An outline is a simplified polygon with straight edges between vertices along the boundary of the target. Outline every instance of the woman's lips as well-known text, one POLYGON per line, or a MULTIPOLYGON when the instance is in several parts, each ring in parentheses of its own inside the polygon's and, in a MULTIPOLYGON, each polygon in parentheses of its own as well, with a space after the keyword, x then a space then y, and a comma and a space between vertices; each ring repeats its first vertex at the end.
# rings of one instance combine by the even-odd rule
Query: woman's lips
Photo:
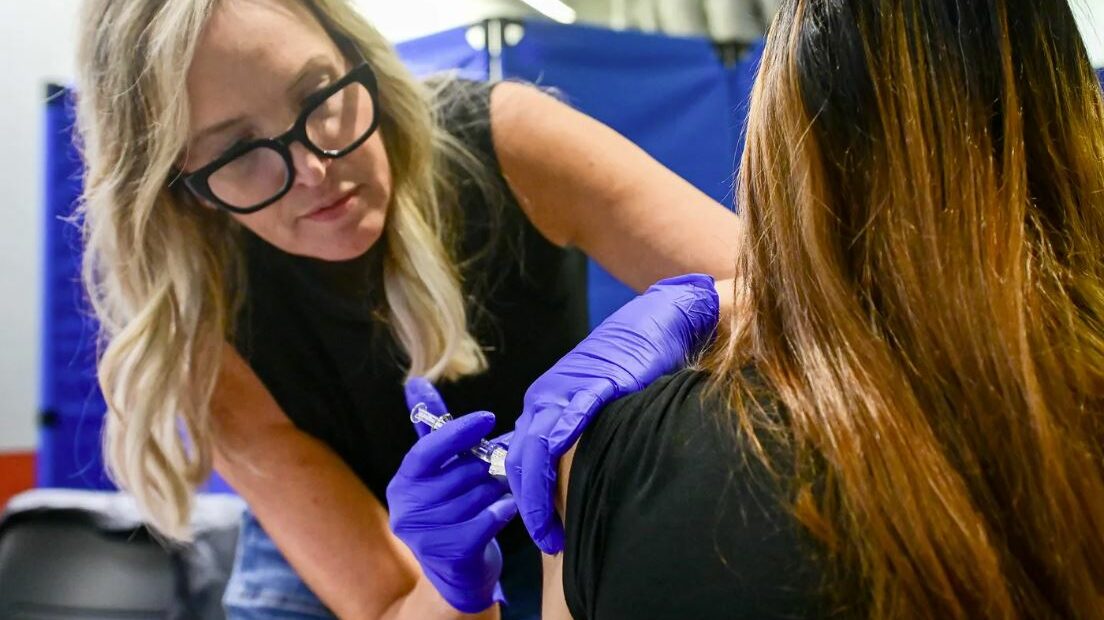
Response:
POLYGON ((330 205, 316 210, 303 217, 306 219, 317 222, 323 222, 335 220, 345 215, 350 210, 350 206, 357 196, 357 190, 354 189, 330 205))

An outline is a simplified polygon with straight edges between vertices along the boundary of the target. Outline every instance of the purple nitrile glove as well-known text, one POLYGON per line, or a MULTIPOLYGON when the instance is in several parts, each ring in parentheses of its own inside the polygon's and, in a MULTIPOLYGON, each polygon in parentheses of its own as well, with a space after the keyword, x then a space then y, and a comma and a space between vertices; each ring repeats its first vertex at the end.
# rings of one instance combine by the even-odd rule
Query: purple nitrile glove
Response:
MULTIPOLYGON (((502 568, 502 554, 493 537, 516 515, 516 506, 504 485, 489 475, 485 464, 466 453, 494 427, 494 415, 488 412, 476 412, 449 422, 435 432, 427 433, 411 448, 387 489, 391 529, 413 552, 427 577, 446 601, 458 610, 467 613, 477 613, 504 599, 498 582, 502 568)), ((437 395, 436 400, 421 398, 433 414, 439 415, 445 411, 437 395)), ((423 387, 416 383, 414 391, 423 387)))
POLYGON ((719 300, 712 277, 697 273, 660 281, 607 318, 584 340, 529 387, 506 461, 507 477, 525 525, 537 546, 546 554, 558 553, 563 547, 563 527, 554 508, 553 497, 555 493, 559 458, 572 446, 597 411, 614 400, 642 389, 661 376, 685 366, 691 356, 711 339, 719 318, 719 300))

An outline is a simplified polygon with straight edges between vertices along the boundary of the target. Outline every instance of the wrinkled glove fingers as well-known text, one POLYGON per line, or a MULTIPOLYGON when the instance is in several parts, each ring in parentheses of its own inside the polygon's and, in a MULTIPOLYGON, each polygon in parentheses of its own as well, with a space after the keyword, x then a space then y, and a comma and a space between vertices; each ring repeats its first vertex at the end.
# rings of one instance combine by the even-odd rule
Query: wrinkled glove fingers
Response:
POLYGON ((563 528, 555 507, 559 459, 575 442, 597 410, 616 394, 616 386, 607 382, 599 395, 588 391, 578 392, 558 415, 554 408, 539 409, 528 429, 521 450, 520 492, 515 490, 522 518, 533 540, 544 553, 553 554, 561 551, 563 543, 563 528), (542 426, 551 427, 543 432, 537 430, 542 426))
POLYGON ((526 437, 521 465, 521 493, 517 495, 520 513, 526 527, 537 546, 546 554, 554 554, 562 548, 562 528, 553 508, 553 495, 555 491, 556 473, 551 463, 551 455, 546 444, 538 437, 526 437))
POLYGON ((658 281, 649 290, 658 290, 673 286, 683 294, 673 300, 674 305, 684 310, 690 332, 687 342, 692 348, 705 343, 707 338, 714 332, 719 319, 719 297, 716 290, 715 281, 711 276, 700 274, 687 274, 658 281))
MULTIPOLYGON (((388 502, 392 508, 391 517, 395 518, 400 514, 409 514, 415 512, 426 514, 435 514, 442 506, 447 507, 459 497, 490 479, 487 473, 485 464, 473 459, 463 463, 451 465, 446 469, 417 478, 407 476, 402 469, 391 479, 386 491, 388 502)), ((501 488, 501 484, 495 481, 495 485, 501 488)))
POLYGON ((576 393, 560 414, 556 416, 546 436, 549 453, 556 459, 557 463, 552 463, 553 467, 557 464, 559 457, 572 447, 591 420, 600 408, 612 401, 616 395, 616 386, 611 382, 605 382, 600 392, 583 391, 576 393))
POLYGON ((438 496, 429 496, 440 488, 422 489, 429 492, 419 494, 417 510, 406 513, 404 525, 408 530, 415 524, 419 523, 438 530, 453 529, 464 526, 467 522, 475 518, 490 506, 508 495, 508 491, 499 484, 492 480, 484 483, 478 483, 462 489, 453 488, 438 496))
MULTIPOLYGON (((422 486, 433 488, 420 491, 427 497, 432 496, 439 501, 448 501, 461 496, 478 486, 490 482, 494 482, 488 471, 488 465, 473 457, 467 456, 461 456, 455 462, 451 463, 439 472, 432 473, 422 480, 422 486)), ((502 494, 501 484, 496 484, 502 494)))
POLYGON ((489 544, 494 538, 519 512, 513 495, 506 494, 469 520, 469 525, 474 536, 473 540, 477 540, 482 545, 489 544))
POLYGON ((505 498, 509 498, 509 503, 514 505, 513 514, 516 514, 516 504, 508 491, 492 479, 488 479, 486 483, 479 484, 469 489, 451 502, 451 507, 453 511, 452 518, 454 523, 461 523, 470 521, 477 518, 492 506, 499 503, 505 498))
POLYGON ((520 492, 521 486, 521 456, 524 449, 522 445, 528 436, 528 430, 532 422, 533 414, 526 409, 515 423, 515 428, 512 435, 511 447, 508 451, 505 463, 507 480, 512 492, 516 494, 520 492))
POLYGON ((513 441, 507 457, 506 465, 508 482, 517 502, 523 522, 531 538, 544 551, 544 540, 547 529, 547 511, 551 488, 547 482, 547 464, 550 457, 544 437, 546 428, 553 425, 559 413, 556 407, 535 408, 531 404, 519 419, 515 428, 513 441))
POLYGON ((715 280, 712 276, 701 274, 692 273, 672 277, 660 280, 649 287, 648 291, 660 289, 662 287, 683 287, 688 286, 700 289, 707 292, 711 291, 715 293, 715 280))

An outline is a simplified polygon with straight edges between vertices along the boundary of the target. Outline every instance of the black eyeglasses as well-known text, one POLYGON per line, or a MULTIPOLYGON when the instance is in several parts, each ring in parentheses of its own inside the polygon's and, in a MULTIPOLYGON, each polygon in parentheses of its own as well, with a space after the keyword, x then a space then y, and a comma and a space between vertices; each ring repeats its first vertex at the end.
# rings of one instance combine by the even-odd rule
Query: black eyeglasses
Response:
POLYGON ((310 96, 305 103, 303 110, 290 130, 279 136, 236 145, 208 164, 179 178, 192 193, 224 209, 239 214, 253 213, 279 200, 291 189, 295 180, 295 169, 290 149, 292 142, 298 142, 317 156, 331 159, 343 157, 363 144, 379 126, 377 78, 367 62, 362 62, 334 84, 310 96))

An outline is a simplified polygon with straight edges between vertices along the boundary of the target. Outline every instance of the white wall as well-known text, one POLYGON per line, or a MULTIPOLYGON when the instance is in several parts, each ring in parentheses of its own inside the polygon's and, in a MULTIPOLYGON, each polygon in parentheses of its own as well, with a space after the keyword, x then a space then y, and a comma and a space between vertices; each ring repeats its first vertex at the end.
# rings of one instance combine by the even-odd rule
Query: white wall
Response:
POLYGON ((1104 0, 1071 0, 1071 5, 1078 20, 1091 60, 1096 67, 1104 67, 1104 0))
POLYGON ((508 17, 529 15, 533 12, 519 0, 403 0, 399 2, 392 0, 355 0, 357 4, 380 31, 393 41, 401 41, 481 20, 489 16, 508 17))
POLYGON ((0 65, 3 69, 3 86, 0 90, 0 133, 4 145, 0 152, 0 319, 0 451, 32 448, 35 443, 35 411, 37 403, 39 317, 41 304, 40 277, 42 260, 41 229, 43 138, 43 105, 46 81, 64 79, 71 75, 77 1, 73 0, 1 0, 0 5, 0 65))
MULTIPOLYGON (((0 311, 0 451, 32 448, 35 443, 35 410, 37 403, 39 317, 40 313, 42 166, 44 85, 49 81, 69 81, 73 73, 73 51, 78 0, 0 0, 0 65, 4 72, 0 101, 0 133, 5 147, 0 151, 0 311)), ((494 12, 514 16, 527 11, 515 0, 357 0, 369 17, 393 40, 401 40, 472 21, 494 12)), ((1104 0, 1073 0, 1095 64, 1104 66, 1104 0)), ((605 12, 607 0, 580 0, 580 17, 593 19, 605 12)))

